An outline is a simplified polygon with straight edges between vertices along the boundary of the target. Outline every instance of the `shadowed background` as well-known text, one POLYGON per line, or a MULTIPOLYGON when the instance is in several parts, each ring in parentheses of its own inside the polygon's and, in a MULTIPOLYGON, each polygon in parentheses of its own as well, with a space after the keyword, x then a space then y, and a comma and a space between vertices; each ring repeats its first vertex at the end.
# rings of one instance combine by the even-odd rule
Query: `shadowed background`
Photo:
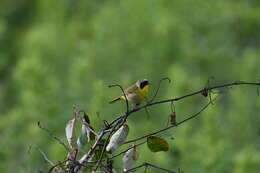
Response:
MULTIPOLYGON (((2 0, 0 8, 0 166, 1 172, 15 172, 24 173, 35 172, 49 168, 39 153, 35 150, 27 151, 30 145, 38 145, 52 161, 62 160, 67 156, 63 148, 43 131, 37 127, 37 120, 56 135, 65 140, 64 128, 68 120, 72 118, 73 105, 86 110, 95 129, 101 127, 103 118, 110 121, 125 110, 124 103, 107 104, 111 99, 120 93, 119 89, 106 87, 110 84, 119 83, 125 88, 141 78, 147 78, 153 83, 151 90, 155 89, 157 82, 164 76, 172 79, 171 85, 164 82, 157 99, 177 97, 204 87, 211 76, 215 77, 210 84, 219 84, 238 80, 243 81, 256 81, 260 79, 260 47, 260 3, 256 0, 221 0, 215 1, 193 0, 126 0, 122 1, 108 0, 42 0, 2 0)), ((256 87, 241 86, 232 88, 214 105, 208 109, 199 117, 161 135, 170 143, 170 152, 150 153, 145 145, 140 148, 139 164, 145 161, 173 170, 181 168, 186 172, 199 173, 257 173, 260 168, 260 99, 257 95, 256 87), (171 140, 172 135, 175 139, 171 140)), ((130 116, 128 122, 130 129, 129 140, 165 126, 170 112, 170 103, 149 108, 150 117, 143 110, 130 116)), ((208 100, 201 96, 197 96, 175 103, 178 121, 197 112, 208 100)), ((116 170, 121 171, 121 158, 117 157, 114 165, 116 170)), ((154 173, 159 171, 149 168, 148 173, 154 173)), ((136 172, 144 172, 140 169, 136 172)))

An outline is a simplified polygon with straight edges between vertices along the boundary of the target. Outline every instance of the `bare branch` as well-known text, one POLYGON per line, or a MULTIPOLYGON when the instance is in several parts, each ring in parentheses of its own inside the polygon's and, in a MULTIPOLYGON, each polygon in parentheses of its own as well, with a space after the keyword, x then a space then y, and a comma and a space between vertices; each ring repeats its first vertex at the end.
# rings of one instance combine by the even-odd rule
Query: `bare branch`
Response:
MULTIPOLYGON (((140 109, 144 108, 142 107, 150 106, 163 103, 174 101, 178 101, 188 97, 190 97, 201 93, 205 88, 201 89, 192 93, 182 96, 177 98, 164 100, 156 102, 151 103, 143 106, 141 107, 138 108, 140 109)), ((225 84, 221 85, 218 85, 206 88, 207 90, 211 90, 215 89, 228 87, 232 86, 241 85, 255 85, 259 86, 260 84, 260 82, 234 82, 232 83, 225 84)))
POLYGON ((53 170, 57 167, 62 165, 66 163, 68 160, 67 158, 66 160, 65 160, 61 162, 59 162, 55 164, 49 169, 48 173, 51 173, 52 171, 53 170))
POLYGON ((170 78, 166 77, 164 78, 162 78, 159 82, 158 86, 154 95, 150 101, 147 103, 149 103, 153 102, 157 95, 159 91, 161 84, 164 80, 168 80, 169 84, 171 82, 170 78))
POLYGON ((155 102, 145 104, 145 105, 137 107, 135 107, 126 114, 126 113, 118 117, 111 122, 110 125, 112 125, 116 122, 121 120, 121 119, 126 117, 126 118, 131 114, 147 107, 148 107, 159 104, 170 102, 175 102, 186 98, 200 94, 206 89, 209 91, 211 91, 215 89, 224 88, 232 86, 241 85, 253 85, 260 86, 260 82, 232 82, 234 83, 230 83, 219 85, 214 86, 206 88, 203 88, 197 91, 193 92, 189 94, 183 95, 183 96, 171 99, 167 99, 155 102))
MULTIPOLYGON (((87 122, 86 121, 83 117, 80 117, 80 120, 82 121, 82 125, 83 123, 91 133, 92 132, 96 137, 98 135, 91 127, 89 123, 87 122)), ((84 113, 85 113, 85 112, 84 111, 84 113)))
MULTIPOLYGON (((257 94, 259 97, 259 89, 260 85, 258 85, 257 88, 257 94)), ((260 81, 260 80, 259 79, 259 81, 260 81)))
POLYGON ((142 145, 146 143, 146 141, 144 142, 140 142, 142 143, 136 144, 134 145, 119 153, 111 157, 110 159, 112 159, 121 155, 125 153, 129 150, 137 146, 138 146, 142 145))

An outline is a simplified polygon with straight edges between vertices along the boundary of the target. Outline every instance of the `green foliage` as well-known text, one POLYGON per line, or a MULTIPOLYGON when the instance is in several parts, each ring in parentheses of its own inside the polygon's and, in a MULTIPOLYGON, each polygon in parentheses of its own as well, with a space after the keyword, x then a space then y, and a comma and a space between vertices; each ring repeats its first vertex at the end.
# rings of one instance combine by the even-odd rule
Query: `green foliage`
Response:
POLYGON ((149 136, 147 139, 147 145, 148 147, 152 152, 167 151, 169 150, 169 145, 166 140, 163 139, 159 137, 153 136, 149 136))
MULTIPOLYGON (((221 0, 215 1, 193 0, 151 0, 97 1, 75 0, 26 0, 2 0, 0 8, 0 145, 0 172, 34 172, 48 168, 41 155, 33 150, 28 153, 28 149, 31 144, 39 146, 53 162, 64 159, 67 155, 61 146, 36 126, 39 120, 57 136, 66 141, 64 130, 67 122, 72 119, 73 104, 89 112, 91 124, 96 131, 103 125, 103 120, 111 121, 126 109, 124 103, 107 104, 109 101, 121 92, 116 89, 109 89, 107 85, 117 83, 126 88, 140 78, 147 78, 152 82, 151 91, 156 87, 157 81, 166 75, 174 81, 169 85, 164 82, 157 99, 180 96, 205 86, 209 77, 214 76, 215 80, 211 80, 210 85, 238 80, 243 81, 256 81, 260 79, 259 57, 260 31, 260 2, 255 0, 221 0)), ((184 172, 203 173, 213 172, 234 173, 246 172, 257 173, 260 168, 259 138, 260 132, 260 100, 254 87, 233 87, 235 88, 221 91, 225 94, 200 117, 164 134, 164 139, 174 135, 175 141, 168 140, 170 147, 168 152, 151 153, 147 147, 141 147, 139 161, 146 161, 175 170, 180 167, 184 172)), ((170 113, 170 105, 166 104, 149 108, 149 118, 144 110, 129 117, 128 124, 131 130, 128 136, 129 140, 160 128, 165 127, 170 113)), ((177 122, 199 110, 208 99, 197 96, 175 103, 177 122)), ((121 170, 121 159, 115 159, 115 169, 121 170)), ((150 168, 149 173, 157 172, 150 168)))

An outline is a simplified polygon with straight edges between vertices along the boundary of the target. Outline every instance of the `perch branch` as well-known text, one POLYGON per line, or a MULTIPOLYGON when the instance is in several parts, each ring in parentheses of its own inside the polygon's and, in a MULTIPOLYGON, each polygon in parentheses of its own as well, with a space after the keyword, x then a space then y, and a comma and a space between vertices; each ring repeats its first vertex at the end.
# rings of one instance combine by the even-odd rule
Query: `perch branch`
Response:
POLYGON ((167 99, 155 102, 149 103, 146 104, 142 106, 136 107, 129 111, 127 115, 126 113, 118 117, 111 122, 110 125, 112 125, 116 122, 121 120, 122 118, 127 117, 131 114, 147 107, 148 107, 159 104, 170 102, 175 102, 195 95, 201 94, 205 89, 209 91, 216 89, 228 87, 232 86, 241 85, 253 85, 260 86, 260 82, 234 82, 230 83, 219 85, 214 86, 206 88, 203 88, 197 91, 184 95, 183 96, 171 99, 167 99))

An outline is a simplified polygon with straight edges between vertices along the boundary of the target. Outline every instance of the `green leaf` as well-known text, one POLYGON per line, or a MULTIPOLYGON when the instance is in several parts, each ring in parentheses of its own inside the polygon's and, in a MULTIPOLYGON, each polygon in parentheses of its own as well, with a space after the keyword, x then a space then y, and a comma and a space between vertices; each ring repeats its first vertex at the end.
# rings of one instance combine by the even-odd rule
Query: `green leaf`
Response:
POLYGON ((84 149, 82 148, 89 142, 91 141, 89 140, 95 140, 95 134, 89 130, 90 127, 93 131, 93 129, 89 124, 89 128, 86 124, 82 124, 81 133, 77 140, 77 144, 80 149, 84 149))
POLYGON ((155 136, 149 136, 147 139, 147 145, 148 147, 152 152, 167 151, 169 150, 169 145, 166 140, 163 139, 155 136))

